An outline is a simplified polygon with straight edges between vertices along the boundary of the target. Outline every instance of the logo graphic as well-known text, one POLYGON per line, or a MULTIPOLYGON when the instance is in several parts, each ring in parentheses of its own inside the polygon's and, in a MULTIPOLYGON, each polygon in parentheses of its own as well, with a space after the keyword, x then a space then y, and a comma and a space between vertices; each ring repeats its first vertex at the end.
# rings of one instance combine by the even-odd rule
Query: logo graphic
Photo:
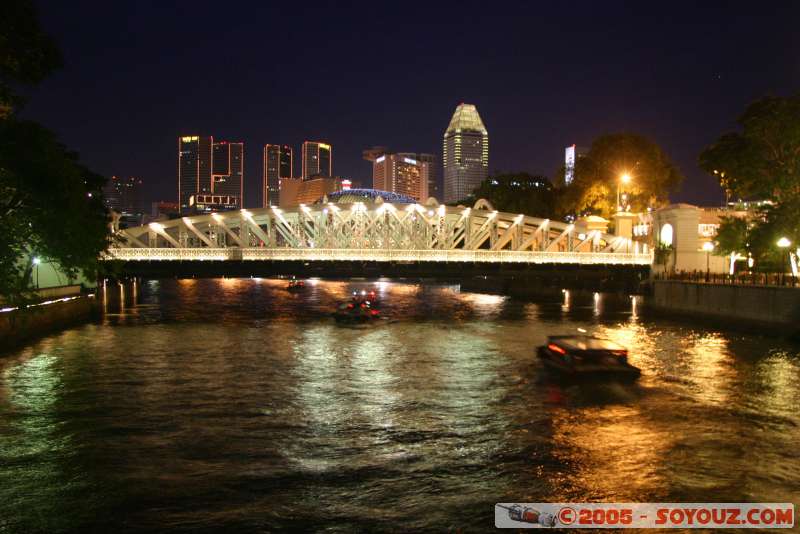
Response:
POLYGON ((560 527, 594 529, 646 528, 721 529, 784 529, 793 528, 795 524, 795 508, 793 503, 496 503, 495 508, 495 527, 500 528, 547 528, 560 527))

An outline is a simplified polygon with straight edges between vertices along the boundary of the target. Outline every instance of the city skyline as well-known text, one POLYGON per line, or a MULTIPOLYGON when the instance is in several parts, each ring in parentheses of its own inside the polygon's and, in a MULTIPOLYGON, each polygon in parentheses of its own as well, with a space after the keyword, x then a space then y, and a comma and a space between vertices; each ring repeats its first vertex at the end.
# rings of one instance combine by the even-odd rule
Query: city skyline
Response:
POLYGON ((519 5, 514 14, 494 13, 483 23, 454 13, 446 6, 427 6, 425 19, 413 22, 418 38, 410 49, 398 30, 380 29, 371 23, 385 8, 367 12, 353 7, 319 7, 320 16, 305 26, 316 39, 302 39, 291 29, 302 20, 302 9, 284 6, 280 11, 244 2, 247 18, 223 13, 198 4, 193 25, 180 25, 180 13, 166 5, 39 5, 43 24, 65 50, 69 62, 40 88, 23 111, 23 116, 42 121, 101 175, 141 176, 149 199, 174 199, 174 138, 185 132, 207 132, 246 143, 245 168, 251 170, 245 189, 246 205, 260 197, 261 152, 252 148, 275 142, 297 147, 306 139, 324 139, 337 147, 336 173, 363 183, 372 167, 360 158, 361 149, 376 142, 439 154, 442 127, 461 100, 476 104, 493 136, 489 172, 524 171, 554 177, 568 145, 588 146, 595 137, 605 132, 626 131, 642 133, 665 148, 687 178, 674 200, 712 204, 724 199, 713 178, 697 168, 697 154, 723 131, 732 129, 735 116, 752 100, 768 93, 785 94, 800 84, 800 69, 785 61, 786 52, 800 48, 798 33, 789 30, 800 6, 784 3, 754 17, 747 9, 684 6, 667 18, 654 7, 579 3, 571 7, 568 26, 559 6, 519 5), (216 63, 223 77, 238 83, 208 83, 199 64, 226 54, 218 42, 234 35, 241 44, 234 58, 216 63), (484 49, 452 51, 446 39, 459 25, 464 32, 480 34, 493 45, 484 49), (112 20, 130 20, 131 27, 149 25, 147 37, 116 30, 112 20), (304 65, 322 53, 329 58, 311 78, 300 75, 304 65), (283 45, 287 52, 264 69, 264 52, 283 45), (278 32, 263 36, 258 20, 279 20, 278 32), (92 20, 94 31, 86 36, 68 31, 72 26, 92 20), (680 44, 667 48, 676 22, 682 21, 680 44), (207 102, 222 90, 230 96, 208 107, 207 102), (335 15, 340 23, 335 29, 321 22, 335 15), (347 31, 359 37, 349 41, 335 38, 347 31), (101 73, 95 84, 85 84, 88 74, 101 73), (214 40, 198 39, 213 29, 214 40), (392 69, 383 68, 388 57, 394 61, 392 69), (202 51, 184 45, 196 41, 202 51))

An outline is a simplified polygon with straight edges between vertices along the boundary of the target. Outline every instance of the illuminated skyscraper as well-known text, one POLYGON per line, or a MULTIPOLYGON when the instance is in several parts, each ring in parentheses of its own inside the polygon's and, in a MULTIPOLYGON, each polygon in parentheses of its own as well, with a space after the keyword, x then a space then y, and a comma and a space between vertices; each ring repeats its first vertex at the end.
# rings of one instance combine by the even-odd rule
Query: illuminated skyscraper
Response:
POLYGON ((142 188, 143 184, 142 180, 134 177, 122 178, 116 176, 112 176, 103 188, 103 194, 106 207, 122 214, 130 215, 144 213, 144 203, 142 199, 142 188))
POLYGON ((587 153, 586 149, 574 144, 565 148, 565 169, 563 183, 558 185, 565 186, 570 185, 574 179, 576 161, 587 153))
POLYGON ((325 143, 309 141, 305 141, 302 146, 302 179, 305 180, 314 175, 333 176, 332 171, 332 149, 331 145, 325 143))
POLYGON ((213 138, 209 136, 183 136, 178 138, 178 201, 181 211, 187 211, 190 207, 190 200, 193 195, 212 192, 211 180, 212 162, 212 152, 213 138))
POLYGON ((223 195, 238 198, 238 208, 243 207, 243 143, 221 141, 213 143, 212 166, 212 194, 217 195, 223 195))
POLYGON ((191 211, 198 196, 216 195, 225 197, 229 201, 226 205, 237 207, 243 207, 243 143, 215 142, 212 136, 183 136, 178 138, 178 202, 182 212, 191 211))
POLYGON ((264 146, 263 157, 262 207, 268 207, 271 205, 278 206, 281 180, 289 179, 293 178, 293 152, 292 148, 286 145, 268 144, 264 146))
POLYGON ((461 103, 456 109, 445 133, 443 144, 444 188, 443 199, 445 203, 460 201, 468 196, 488 175, 488 133, 474 105, 461 103))
POLYGON ((373 165, 373 189, 387 191, 409 196, 423 203, 428 197, 428 163, 414 158, 415 154, 407 153, 403 154, 384 154, 374 160, 373 165))
POLYGON ((427 192, 425 198, 421 199, 422 202, 433 196, 437 201, 442 202, 442 191, 439 168, 439 159, 435 154, 421 153, 403 153, 402 155, 426 164, 422 167, 423 177, 427 184, 427 192))

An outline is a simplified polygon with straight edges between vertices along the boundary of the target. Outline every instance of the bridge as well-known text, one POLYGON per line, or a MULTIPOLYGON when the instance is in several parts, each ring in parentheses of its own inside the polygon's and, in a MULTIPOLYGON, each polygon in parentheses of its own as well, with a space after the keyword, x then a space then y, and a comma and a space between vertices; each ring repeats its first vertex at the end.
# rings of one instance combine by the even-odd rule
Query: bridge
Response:
POLYGON ((650 266, 653 252, 630 239, 571 224, 519 214, 497 212, 485 199, 478 200, 473 207, 439 205, 433 198, 424 204, 406 204, 383 202, 379 196, 375 202, 323 203, 286 209, 276 207, 195 215, 127 229, 114 229, 114 240, 104 259, 131 262, 221 261, 242 262, 317 262, 442 263, 616 266, 650 266))

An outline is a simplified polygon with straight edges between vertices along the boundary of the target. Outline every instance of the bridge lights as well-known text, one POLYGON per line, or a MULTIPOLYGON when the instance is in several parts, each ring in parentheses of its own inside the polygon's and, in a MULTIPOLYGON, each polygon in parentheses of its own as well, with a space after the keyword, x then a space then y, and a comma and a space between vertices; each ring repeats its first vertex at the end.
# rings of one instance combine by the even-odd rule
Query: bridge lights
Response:
POLYGON ((155 222, 151 222, 148 226, 153 230, 156 232, 161 232, 164 230, 164 226, 162 224, 155 222))

